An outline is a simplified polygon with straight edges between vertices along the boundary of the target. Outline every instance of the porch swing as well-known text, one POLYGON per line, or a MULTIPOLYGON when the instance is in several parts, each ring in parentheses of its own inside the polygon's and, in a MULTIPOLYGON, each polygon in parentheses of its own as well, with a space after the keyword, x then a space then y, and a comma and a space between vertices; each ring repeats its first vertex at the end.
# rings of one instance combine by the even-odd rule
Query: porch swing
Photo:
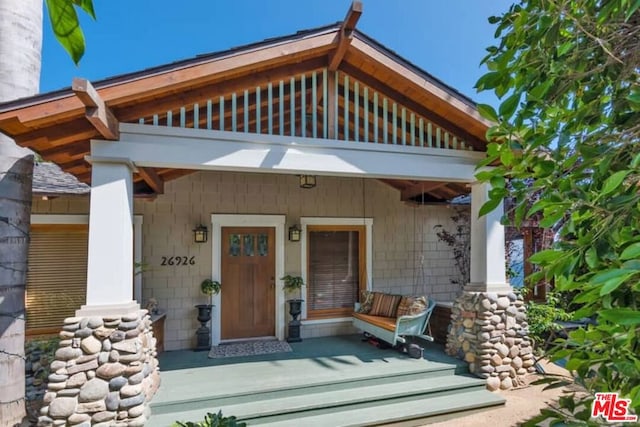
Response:
MULTIPOLYGON (((416 275, 416 238, 414 242, 413 297, 402 297, 395 295, 376 294, 370 299, 363 301, 363 306, 368 304, 368 308, 361 311, 358 304, 353 319, 353 325, 364 332, 366 342, 376 339, 378 347, 388 344, 413 358, 422 359, 424 349, 414 341, 417 337, 430 342, 434 341, 430 334, 424 334, 425 330, 428 326, 430 317, 435 307, 435 301, 427 298, 418 299, 418 279, 416 275), (393 314, 389 313, 385 314, 378 313, 376 307, 383 310, 385 306, 389 307, 393 306, 397 308, 393 314), (389 304, 388 299, 395 299, 395 303, 389 304), (416 312, 416 302, 420 308, 416 312), (374 314, 369 314, 372 309, 374 314)), ((426 284, 424 272, 424 255, 421 255, 421 271, 423 296, 426 292, 426 284)), ((365 213, 365 204, 364 179, 363 182, 363 218, 365 213)), ((414 237, 417 227, 416 213, 414 210, 414 237)))

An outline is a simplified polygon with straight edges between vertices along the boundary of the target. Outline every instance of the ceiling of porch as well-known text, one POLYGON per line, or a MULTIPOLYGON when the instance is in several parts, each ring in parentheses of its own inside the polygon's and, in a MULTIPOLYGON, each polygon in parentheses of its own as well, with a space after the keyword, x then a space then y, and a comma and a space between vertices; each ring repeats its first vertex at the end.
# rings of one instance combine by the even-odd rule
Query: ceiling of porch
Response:
MULTIPOLYGON (((356 0, 343 21, 333 25, 294 34, 104 80, 91 85, 88 81, 74 80, 74 87, 0 105, 0 130, 15 139, 18 144, 30 148, 88 184, 91 179, 91 166, 84 158, 90 154, 90 139, 118 140, 119 122, 318 138, 354 142, 444 149, 485 151, 485 132, 490 124, 480 117, 473 102, 354 28, 363 8, 356 0)), ((382 180, 400 191, 402 200, 411 200, 425 193, 435 200, 446 200, 469 191, 463 184, 382 180)), ((163 183, 194 171, 157 168, 140 168, 135 180, 135 193, 143 195, 162 193, 163 183)))

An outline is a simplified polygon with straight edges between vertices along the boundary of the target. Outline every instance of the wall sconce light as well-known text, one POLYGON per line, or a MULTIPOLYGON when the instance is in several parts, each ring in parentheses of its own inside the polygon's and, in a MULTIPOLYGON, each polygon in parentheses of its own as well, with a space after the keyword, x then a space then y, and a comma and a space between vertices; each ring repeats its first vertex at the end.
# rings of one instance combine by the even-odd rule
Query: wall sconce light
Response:
POLYGON ((293 242, 297 242, 300 241, 301 235, 301 230, 297 225, 293 225, 293 226, 289 228, 289 240, 293 242))
POLYGON ((312 175, 300 175, 300 187, 303 188, 307 189, 314 188, 316 185, 316 176, 312 175))
POLYGON ((198 225, 194 230, 193 228, 194 236, 194 241, 197 243, 206 243, 207 241, 208 234, 208 230, 206 226, 202 225, 198 225))

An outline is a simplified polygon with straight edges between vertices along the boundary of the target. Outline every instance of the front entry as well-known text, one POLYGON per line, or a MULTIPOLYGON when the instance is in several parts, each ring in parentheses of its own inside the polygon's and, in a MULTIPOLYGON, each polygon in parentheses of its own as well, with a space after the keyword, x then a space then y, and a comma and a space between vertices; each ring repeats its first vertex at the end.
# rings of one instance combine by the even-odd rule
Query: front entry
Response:
POLYGON ((275 227, 222 227, 221 262, 221 281, 223 285, 221 295, 221 339, 225 340, 258 337, 275 336, 275 227))

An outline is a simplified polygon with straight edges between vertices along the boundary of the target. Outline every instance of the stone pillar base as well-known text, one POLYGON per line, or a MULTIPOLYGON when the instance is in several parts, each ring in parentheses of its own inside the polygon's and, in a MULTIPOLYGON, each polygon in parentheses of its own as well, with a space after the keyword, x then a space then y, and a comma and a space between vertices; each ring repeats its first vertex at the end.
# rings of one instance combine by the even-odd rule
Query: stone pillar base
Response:
POLYGON ((61 333, 59 347, 51 364, 47 390, 37 426, 90 425, 105 423, 111 426, 143 426, 150 415, 149 402, 159 386, 160 380, 156 349, 156 344, 147 310, 139 310, 129 314, 66 318, 61 333))
POLYGON ((477 292, 466 290, 455 301, 452 309, 450 330, 447 338, 446 353, 469 362, 469 372, 487 380, 487 388, 491 390, 502 389, 509 389, 522 383, 524 375, 535 371, 532 343, 527 334, 526 312, 522 297, 512 292, 477 292))

